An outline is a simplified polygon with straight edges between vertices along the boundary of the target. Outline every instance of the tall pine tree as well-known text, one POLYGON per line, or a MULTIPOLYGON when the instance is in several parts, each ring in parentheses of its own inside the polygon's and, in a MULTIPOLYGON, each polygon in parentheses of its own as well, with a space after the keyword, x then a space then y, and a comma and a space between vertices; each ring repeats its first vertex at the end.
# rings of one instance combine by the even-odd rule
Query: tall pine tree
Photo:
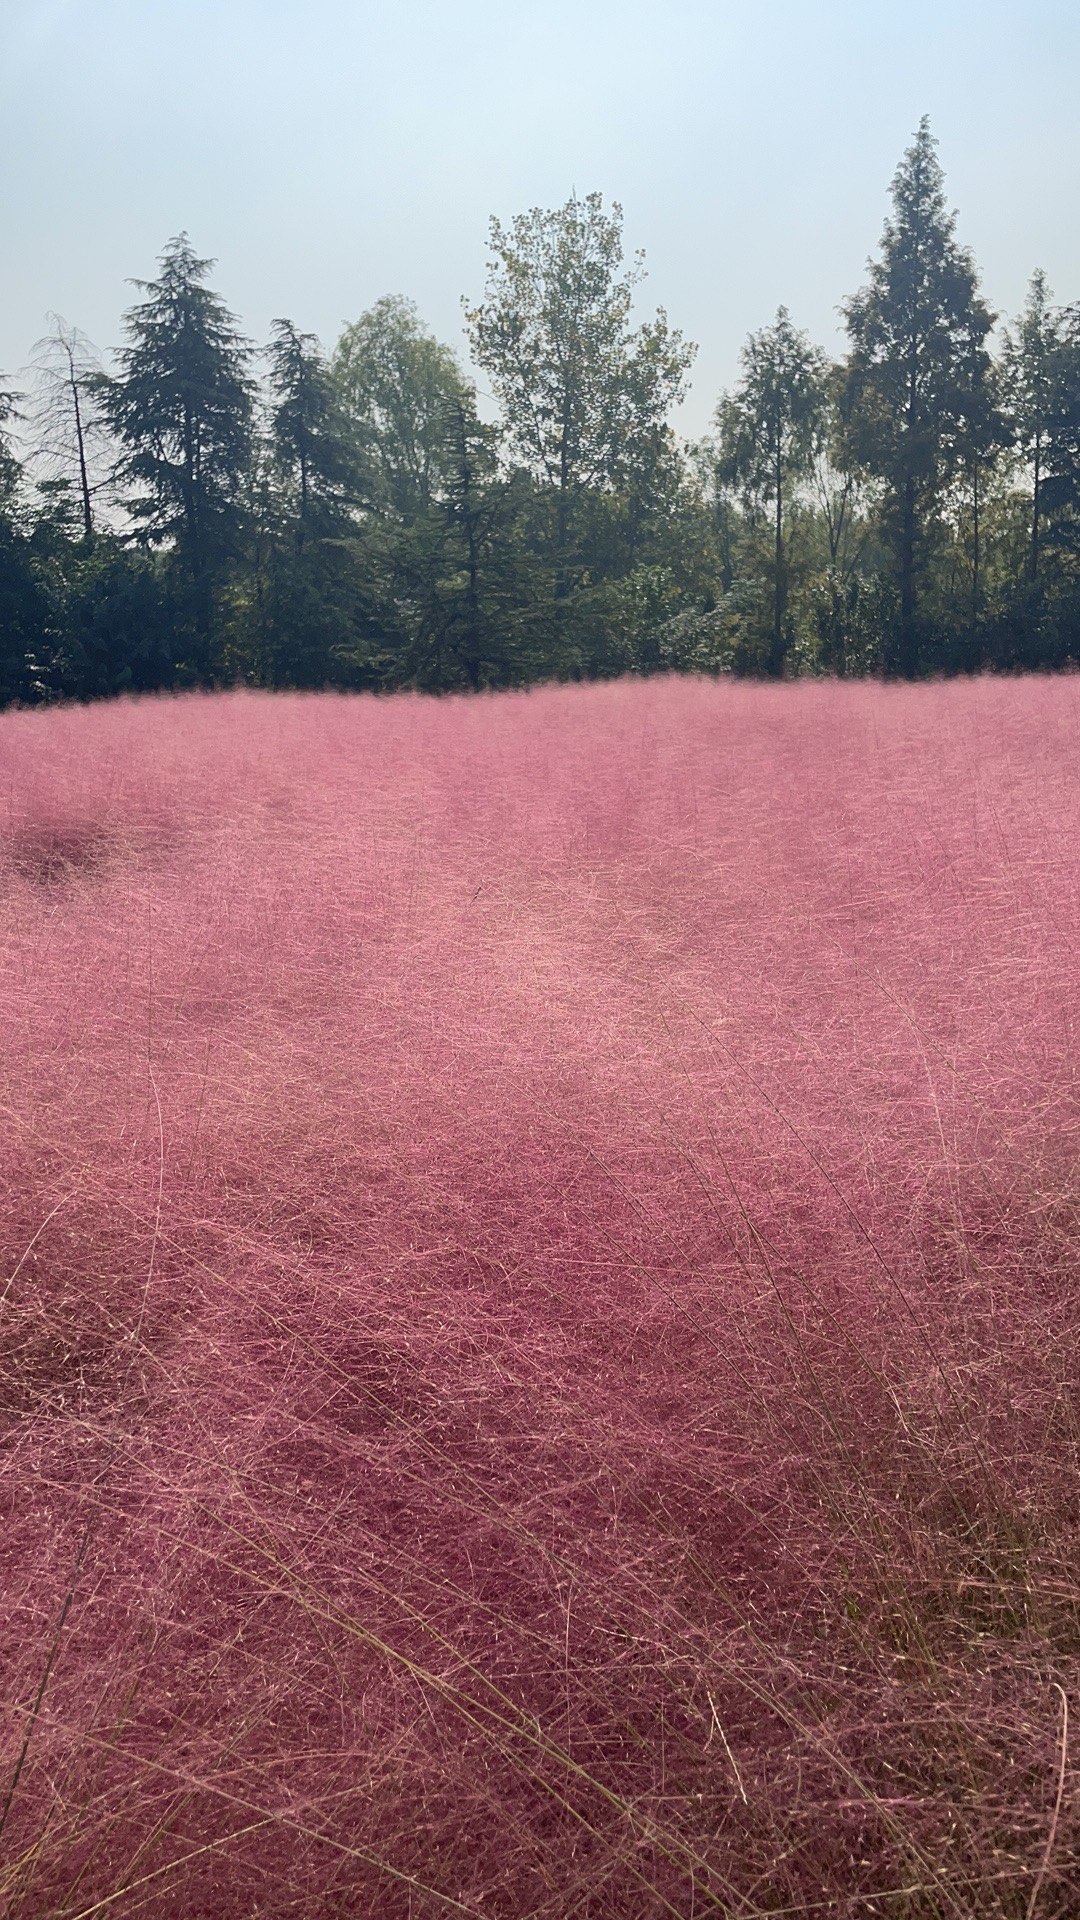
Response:
POLYGON ((146 297, 124 316, 127 345, 119 355, 120 373, 100 387, 104 409, 121 449, 118 471, 131 490, 127 509, 148 542, 166 547, 174 557, 188 604, 192 644, 188 670, 197 678, 214 679, 223 670, 217 631, 220 588, 239 550, 242 492, 251 461, 253 384, 249 369, 251 351, 220 297, 205 284, 213 262, 197 257, 184 233, 165 247, 157 280, 133 282, 146 297))
POLYGON ((270 348, 270 386, 273 397, 272 440, 278 474, 288 493, 297 552, 302 552, 310 539, 339 534, 349 525, 349 508, 359 499, 361 488, 360 463, 337 387, 313 334, 300 332, 290 320, 277 320, 270 348))
POLYGON ((277 320, 269 350, 270 428, 258 497, 260 529, 251 609, 254 629, 253 668, 269 683, 316 687, 349 676, 342 663, 354 654, 360 598, 353 509, 361 494, 360 459, 336 385, 314 335, 300 331, 290 320, 277 320))
POLYGON ((976 370, 986 357, 984 344, 994 318, 979 295, 977 274, 971 255, 955 240, 955 217, 946 207, 942 171, 928 121, 925 117, 892 182, 893 213, 885 225, 879 258, 871 263, 869 283, 845 305, 850 347, 842 402, 851 454, 883 488, 883 531, 893 554, 899 603, 898 643, 891 663, 902 675, 914 675, 920 664, 918 583, 927 559, 934 512, 964 460, 974 413, 984 405, 976 370))

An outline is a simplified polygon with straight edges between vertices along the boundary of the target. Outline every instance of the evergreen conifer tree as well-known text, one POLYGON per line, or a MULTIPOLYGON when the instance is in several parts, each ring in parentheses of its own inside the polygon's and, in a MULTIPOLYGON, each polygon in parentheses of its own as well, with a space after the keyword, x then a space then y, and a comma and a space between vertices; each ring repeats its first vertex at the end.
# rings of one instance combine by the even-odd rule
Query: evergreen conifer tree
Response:
POLYGON ((289 492, 297 552, 301 552, 310 539, 343 532, 360 491, 360 465, 337 388, 314 335, 300 332, 289 320, 277 320, 270 349, 270 386, 273 397, 272 443, 279 476, 289 492))
POLYGON ((955 216, 947 210, 936 143, 925 118, 892 180, 893 211, 884 228, 879 259, 871 263, 869 283, 845 305, 850 347, 842 404, 851 452, 860 465, 883 485, 883 529, 894 558, 899 604, 898 646, 892 664, 904 675, 913 675, 919 666, 918 581, 927 559, 933 513, 961 464, 974 410, 983 404, 972 364, 986 361, 985 342, 994 318, 979 295, 977 274, 971 255, 955 240, 955 216))
POLYGON ((361 492, 359 455, 335 382, 314 335, 299 331, 290 320, 277 320, 269 352, 270 421, 259 493, 261 538, 254 567, 254 670, 272 684, 320 686, 351 676, 344 662, 356 653, 359 588, 353 511, 361 492))
POLYGON ((242 491, 251 461, 253 383, 250 373, 250 349, 220 297, 205 283, 213 262, 197 257, 184 233, 167 244, 156 281, 134 283, 146 297, 125 315, 126 346, 119 355, 120 374, 101 383, 102 405, 120 446, 119 474, 131 490, 126 507, 147 541, 170 550, 188 588, 194 648, 190 669, 200 678, 214 678, 222 666, 214 632, 219 589, 240 545, 242 491))

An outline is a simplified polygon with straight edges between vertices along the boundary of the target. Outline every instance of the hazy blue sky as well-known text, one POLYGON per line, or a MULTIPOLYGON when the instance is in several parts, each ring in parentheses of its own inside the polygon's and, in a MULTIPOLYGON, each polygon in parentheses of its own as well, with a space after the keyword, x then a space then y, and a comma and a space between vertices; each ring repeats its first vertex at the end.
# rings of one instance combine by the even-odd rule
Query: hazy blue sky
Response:
POLYGON ((701 348, 683 426, 704 428, 719 387, 734 377, 740 340, 784 303, 826 345, 837 341, 837 303, 858 285, 880 232, 893 167, 923 111, 932 116, 962 237, 974 248, 992 304, 1014 310, 1033 266, 1044 264, 1060 299, 1080 298, 1080 5, 1070 0, 648 0, 97 0, 0 0, 0 370, 15 373, 55 308, 107 347, 117 343, 128 276, 149 276, 164 240, 182 227, 218 264, 216 282, 256 339, 281 314, 333 341, 341 324, 385 292, 408 294, 440 336, 461 343, 460 295, 482 291, 487 219, 597 188, 624 205, 628 243, 647 252, 646 302, 661 305, 701 348))

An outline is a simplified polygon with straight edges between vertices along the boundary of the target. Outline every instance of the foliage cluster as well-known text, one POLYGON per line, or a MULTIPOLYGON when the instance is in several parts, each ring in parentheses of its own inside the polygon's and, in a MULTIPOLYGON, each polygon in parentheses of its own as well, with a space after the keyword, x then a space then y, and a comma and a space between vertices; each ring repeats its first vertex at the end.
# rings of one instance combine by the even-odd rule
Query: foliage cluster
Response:
POLYGON ((347 328, 330 355, 289 320, 278 321, 261 365, 185 236, 173 240, 126 318, 126 343, 107 374, 84 336, 60 319, 37 349, 16 461, 17 395, 0 395, 0 704, 195 685, 471 689, 676 668, 776 677, 1059 667, 1080 659, 1080 310, 1057 307, 1038 272, 1022 317, 998 339, 970 253, 958 243, 932 135, 924 121, 893 179, 891 212, 865 286, 845 304, 847 353, 832 365, 785 310, 746 341, 738 385, 718 403, 713 437, 683 446, 670 425, 695 353, 663 313, 634 323, 643 259, 624 260, 621 211, 593 195, 493 224, 485 299, 465 313, 474 362, 498 417, 488 418, 455 355, 426 331, 409 302, 387 297, 347 328))

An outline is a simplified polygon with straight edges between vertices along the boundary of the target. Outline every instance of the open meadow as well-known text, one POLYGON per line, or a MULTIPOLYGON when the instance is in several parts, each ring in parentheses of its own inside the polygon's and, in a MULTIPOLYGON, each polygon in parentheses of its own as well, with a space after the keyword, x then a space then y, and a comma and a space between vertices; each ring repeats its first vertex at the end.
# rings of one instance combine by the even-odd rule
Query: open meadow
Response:
POLYGON ((196 695, 0 715, 0 1663, 0 1905, 7 1920, 285 1920, 694 1920, 816 1914, 908 1920, 1073 1920, 1080 1911, 1080 1083, 1080 677, 907 686, 639 681, 470 698, 196 695))

